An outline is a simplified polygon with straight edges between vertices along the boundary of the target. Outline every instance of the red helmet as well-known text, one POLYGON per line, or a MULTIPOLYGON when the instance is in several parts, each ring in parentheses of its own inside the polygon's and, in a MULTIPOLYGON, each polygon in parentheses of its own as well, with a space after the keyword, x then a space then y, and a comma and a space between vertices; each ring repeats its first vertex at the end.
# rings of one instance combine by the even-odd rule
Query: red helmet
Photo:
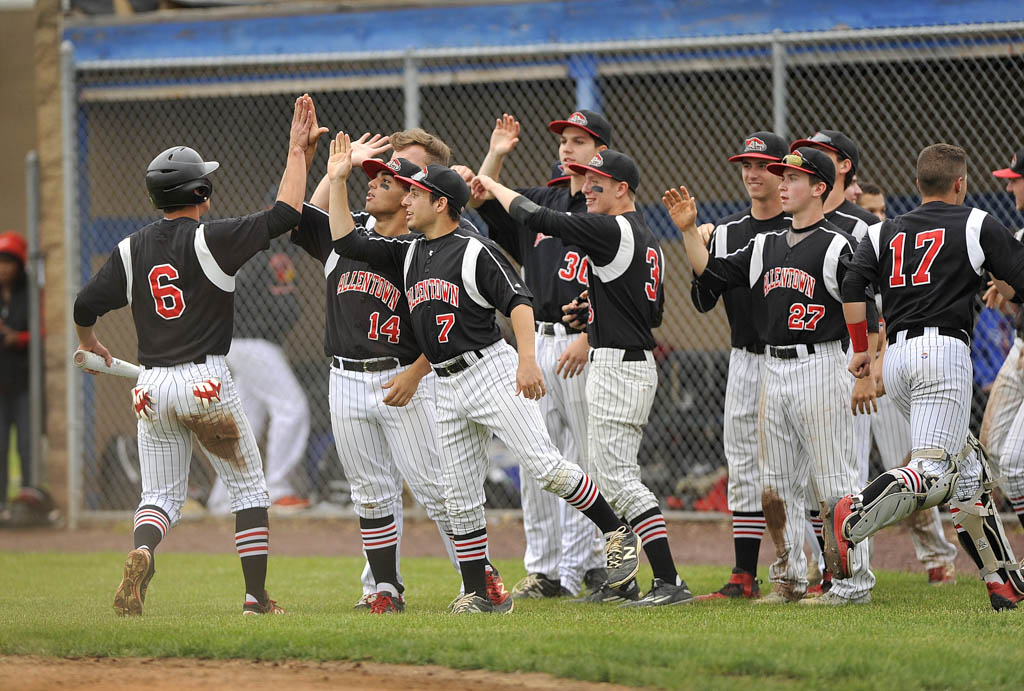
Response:
POLYGON ((0 254, 6 254, 14 257, 24 266, 27 260, 27 247, 25 239, 21 235, 14 231, 7 231, 0 234, 0 254))

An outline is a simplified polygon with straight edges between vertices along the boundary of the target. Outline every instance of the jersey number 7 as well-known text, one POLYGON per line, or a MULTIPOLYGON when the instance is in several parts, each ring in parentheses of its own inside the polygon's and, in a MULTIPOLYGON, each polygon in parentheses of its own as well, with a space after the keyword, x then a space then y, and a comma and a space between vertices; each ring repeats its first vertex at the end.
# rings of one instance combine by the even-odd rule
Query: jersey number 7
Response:
MULTIPOLYGON (((930 269, 939 251, 944 243, 944 227, 919 233, 915 237, 915 248, 919 250, 927 247, 918 268, 911 277, 911 282, 913 286, 925 285, 931 282, 930 269)), ((889 288, 898 288, 906 286, 906 277, 904 273, 904 250, 906 239, 906 233, 900 231, 890 241, 889 246, 892 251, 892 271, 889 281, 889 288)))

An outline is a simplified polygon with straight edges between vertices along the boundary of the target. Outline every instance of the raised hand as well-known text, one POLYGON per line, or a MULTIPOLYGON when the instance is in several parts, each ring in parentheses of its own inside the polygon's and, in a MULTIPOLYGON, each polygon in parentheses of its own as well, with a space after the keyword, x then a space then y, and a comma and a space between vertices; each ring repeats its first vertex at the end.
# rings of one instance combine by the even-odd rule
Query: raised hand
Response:
POLYGON ((512 151, 519 142, 520 123, 512 116, 506 113, 500 118, 496 120, 496 124, 490 139, 490 152, 500 155, 506 155, 512 151))
POLYGON ((309 96, 309 102, 311 118, 310 126, 308 131, 307 148, 315 148, 320 137, 328 132, 328 128, 319 126, 315 109, 315 105, 309 96))
POLYGON ((695 198, 690 196, 685 186, 681 186, 678 190, 674 189, 666 190, 662 198, 663 203, 668 211, 673 222, 681 231, 697 231, 696 223, 697 215, 697 210, 695 198))
POLYGON ((476 175, 472 169, 460 164, 457 164, 450 167, 459 174, 467 185, 471 184, 473 179, 476 175))
POLYGON ((353 166, 361 166, 364 161, 379 156, 390 149, 389 137, 378 133, 371 136, 370 133, 365 133, 358 139, 351 142, 352 152, 352 160, 353 166))
POLYGON ((308 94, 304 94, 296 99, 289 135, 289 146, 305 152, 309 146, 310 138, 310 128, 315 119, 312 101, 308 94))
POLYGON ((352 153, 352 143, 348 134, 343 132, 339 132, 334 140, 331 141, 330 150, 330 156, 327 166, 327 175, 332 182, 338 180, 346 180, 350 173, 353 166, 352 153))

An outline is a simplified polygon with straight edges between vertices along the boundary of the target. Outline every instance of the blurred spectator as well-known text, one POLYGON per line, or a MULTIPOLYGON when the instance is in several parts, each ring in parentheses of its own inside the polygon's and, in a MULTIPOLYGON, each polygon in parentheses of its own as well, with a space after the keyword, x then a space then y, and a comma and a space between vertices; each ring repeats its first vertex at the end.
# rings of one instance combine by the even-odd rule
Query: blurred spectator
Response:
POLYGON ((8 492, 10 434, 12 427, 16 430, 17 446, 20 462, 22 488, 32 485, 32 460, 30 454, 30 417, 28 373, 29 315, 27 282, 25 268, 27 253, 26 242, 22 236, 12 231, 0 233, 0 511, 5 511, 8 492))
MULTIPOLYGON (((308 401, 279 343, 299 317, 295 264, 288 253, 270 248, 263 263, 256 257, 236 274, 236 311, 234 323, 234 336, 227 360, 243 409, 258 440, 266 433, 264 460, 267 485, 274 509, 308 509, 308 500, 296 494, 289 478, 304 458, 310 430, 308 401)), ((230 514, 230 502, 226 488, 218 478, 214 483, 206 507, 211 513, 230 514)))
POLYGON ((857 201, 858 205, 882 220, 886 220, 886 203, 884 194, 881 188, 873 183, 866 182, 859 186, 861 191, 857 201))

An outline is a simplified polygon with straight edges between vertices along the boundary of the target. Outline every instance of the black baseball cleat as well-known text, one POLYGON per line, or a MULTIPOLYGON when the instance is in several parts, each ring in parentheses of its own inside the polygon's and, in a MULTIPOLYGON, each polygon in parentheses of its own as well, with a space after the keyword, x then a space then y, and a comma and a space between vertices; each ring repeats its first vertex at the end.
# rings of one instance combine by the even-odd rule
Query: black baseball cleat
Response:
POLYGON ((688 604, 696 601, 689 590, 685 582, 680 579, 680 585, 672 584, 657 578, 652 581, 651 589, 642 597, 635 601, 623 603, 620 607, 643 607, 666 606, 688 604))
POLYGON ((991 605, 995 611, 1011 610, 1017 608, 1017 603, 1024 600, 1024 596, 1017 592, 1010 583, 1001 583, 1003 584, 990 583, 986 583, 991 605))
POLYGON ((582 583, 585 590, 588 594, 596 591, 600 589, 608 579, 607 570, 601 566, 600 568, 590 569, 585 572, 582 579, 582 583))
POLYGON ((490 599, 477 595, 473 592, 456 598, 449 606, 448 611, 451 614, 476 614, 483 613, 487 614, 504 613, 506 614, 512 612, 515 603, 511 597, 507 597, 507 605, 500 609, 493 604, 490 599))
POLYGON ((606 563, 608 578, 608 585, 613 588, 618 587, 635 577, 639 569, 639 540, 630 527, 623 525, 616 530, 605 534, 606 543, 605 547, 606 563))
POLYGON ((113 605, 116 613, 120 616, 137 616, 142 614, 145 595, 150 580, 155 572, 152 554, 148 549, 138 548, 129 552, 124 565, 122 580, 115 593, 113 605))
POLYGON ((572 600, 570 601, 574 603, 587 604, 605 604, 624 603, 632 601, 636 601, 640 599, 640 591, 636 579, 631 579, 625 584, 614 589, 606 583, 583 597, 572 600))
POLYGON ((539 599, 563 597, 568 593, 561 585, 559 580, 550 579, 543 573, 531 573, 516 583, 512 590, 512 597, 518 599, 539 599))

